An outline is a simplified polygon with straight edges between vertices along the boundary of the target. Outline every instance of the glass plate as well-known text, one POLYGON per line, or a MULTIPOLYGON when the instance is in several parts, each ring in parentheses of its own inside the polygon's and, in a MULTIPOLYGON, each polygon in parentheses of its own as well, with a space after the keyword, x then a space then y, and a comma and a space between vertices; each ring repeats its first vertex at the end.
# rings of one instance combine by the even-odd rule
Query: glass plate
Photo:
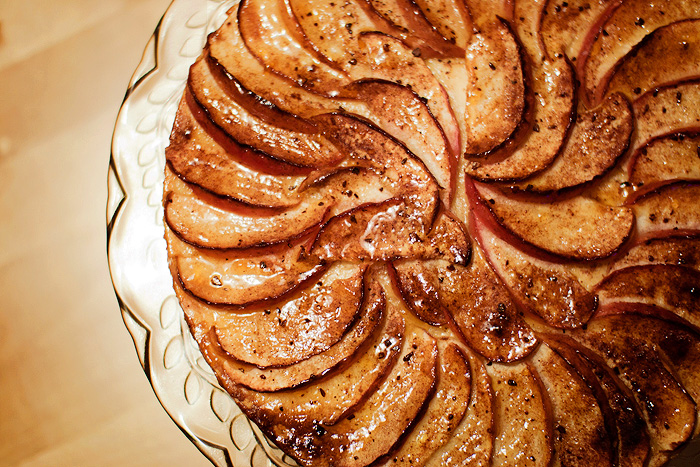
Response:
MULTIPOLYGON (((208 33, 216 30, 226 17, 226 12, 238 0, 174 0, 159 23, 130 82, 115 125, 108 179, 107 224, 109 268, 125 324, 133 339, 140 361, 156 395, 169 415, 185 434, 215 466, 255 467, 292 466, 298 465, 267 440, 257 427, 249 421, 218 383, 213 373, 204 360, 183 319, 183 313, 175 296, 167 263, 161 200, 166 147, 180 97, 183 91, 190 66, 201 52, 208 33)), ((668 466, 687 467, 700 465, 700 442, 694 442, 668 466)))

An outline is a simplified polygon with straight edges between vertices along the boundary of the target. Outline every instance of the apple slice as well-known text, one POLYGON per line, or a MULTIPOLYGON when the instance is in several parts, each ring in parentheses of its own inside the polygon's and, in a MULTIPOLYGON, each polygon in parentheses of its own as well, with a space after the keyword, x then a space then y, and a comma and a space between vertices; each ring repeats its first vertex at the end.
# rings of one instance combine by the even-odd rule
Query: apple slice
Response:
POLYGON ((680 20, 700 17, 700 5, 690 1, 664 0, 650 2, 643 0, 634 0, 624 2, 616 9, 602 26, 602 33, 597 36, 592 45, 583 70, 583 89, 589 102, 595 105, 602 99, 608 83, 617 65, 646 36, 657 29, 680 20))
POLYGON ((553 254, 567 258, 579 260, 590 260, 604 258, 614 253, 629 236, 634 225, 634 216, 631 209, 626 207, 609 207, 590 199, 579 197, 558 201, 543 203, 517 196, 507 196, 498 190, 484 184, 475 184, 483 203, 488 207, 500 224, 526 242, 553 254))
POLYGON ((580 327, 586 323, 597 307, 597 297, 584 288, 565 266, 541 260, 528 255, 513 246, 486 228, 484 223, 476 223, 473 230, 478 241, 494 270, 507 286, 522 308, 530 310, 541 318, 551 326, 564 329, 580 327))
POLYGON ((310 91, 329 96, 335 95, 340 88, 349 82, 347 75, 330 64, 305 41, 303 35, 287 6, 285 0, 274 0, 270 2, 259 0, 242 0, 238 12, 238 25, 242 37, 250 52, 272 71, 288 78, 298 85, 310 91))
POLYGON ((612 94, 599 107, 579 115, 565 144, 560 153, 551 165, 543 171, 514 185, 521 189, 536 192, 548 192, 576 186, 590 181, 601 176, 610 169, 629 146, 634 124, 631 106, 622 94, 612 94), (605 141, 605 146, 599 143, 605 141))
POLYGON ((544 341, 578 372, 585 382, 594 392, 608 424, 608 432, 617 434, 614 438, 613 445, 617 447, 615 456, 616 464, 624 467, 645 466, 650 450, 649 436, 646 430, 646 425, 631 394, 601 359, 571 339, 560 335, 549 335, 537 336, 544 341))
POLYGON ((289 130, 272 125, 251 114, 228 94, 213 74, 205 55, 196 61, 190 70, 188 88, 195 100, 214 122, 238 142, 253 147, 285 162, 305 167, 332 166, 342 159, 342 155, 327 141, 319 134, 289 130))
POLYGON ((201 124, 191 110, 188 104, 189 99, 185 96, 180 103, 169 145, 165 152, 167 162, 173 172, 183 179, 213 193, 252 205, 271 207, 289 207, 299 202, 296 189, 304 178, 295 167, 282 164, 262 154, 240 145, 220 132, 212 131, 213 125, 201 124), (268 167, 261 167, 264 161, 268 167))
POLYGON ((553 416, 555 465, 588 466, 613 466, 613 448, 600 405, 591 389, 576 371, 546 345, 541 345, 537 352, 533 354, 532 363, 547 390, 551 404, 553 416))
POLYGON ((550 465, 553 455, 552 415, 547 405, 547 396, 542 385, 529 363, 518 363, 513 365, 505 365, 495 364, 487 368, 495 395, 494 401, 495 432, 492 466, 531 466, 550 465))
POLYGON ((296 439, 295 444, 290 451, 302 464, 316 463, 341 467, 369 465, 383 455, 389 452, 407 430, 409 430, 418 418, 424 405, 433 392, 436 383, 437 363, 437 346, 435 340, 426 332, 417 328, 407 328, 407 333, 400 358, 387 377, 372 395, 355 411, 349 416, 330 426, 318 425, 317 429, 301 439, 296 439))
POLYGON ((452 434, 464 417, 469 405, 471 393, 471 377, 469 365, 461 351, 455 344, 444 341, 438 341, 439 356, 436 392, 431 399, 425 411, 397 452, 392 453, 382 465, 386 467, 395 466, 411 466, 424 465, 433 453, 448 442, 452 434))
POLYGON ((471 379, 471 395, 468 411, 458 426, 448 443, 434 453, 427 463, 427 467, 453 467, 465 465, 486 466, 491 464, 493 446, 494 430, 493 391, 485 366, 480 359, 469 352, 465 352, 469 360, 471 379))
POLYGON ((345 106, 347 110, 369 120, 402 143, 423 162, 442 188, 441 197, 445 205, 449 205, 453 192, 457 169, 444 132, 430 110, 417 94, 406 87, 387 81, 371 79, 355 82, 344 89, 342 96, 363 100, 367 105, 367 109, 363 106, 345 106))
POLYGON ((602 304, 618 302, 634 302, 658 306, 672 312, 696 326, 700 326, 700 302, 697 298, 700 294, 700 271, 676 265, 644 265, 629 267, 612 272, 597 287, 597 291, 602 304))
POLYGON ((362 349, 358 349, 358 357, 346 368, 342 368, 317 381, 314 387, 303 386, 294 389, 269 393, 261 393, 236 385, 225 388, 232 393, 247 416, 258 423, 270 436, 283 446, 290 441, 283 435, 287 427, 294 427, 301 431, 313 430, 313 424, 333 425, 345 417, 368 398, 397 362, 405 329, 405 323, 398 309, 390 306, 381 328, 376 331, 374 337, 362 349))
POLYGON ((474 34, 471 38, 466 50, 466 67, 468 71, 467 94, 465 110, 466 129, 466 154, 470 156, 478 156, 493 150, 512 137, 519 125, 523 124, 526 103, 525 96, 526 88, 524 72, 525 65, 523 52, 519 43, 508 23, 504 20, 498 19, 474 34))
POLYGON ((239 30, 237 10, 240 6, 240 2, 234 7, 225 23, 215 32, 209 36, 207 42, 210 54, 230 74, 246 88, 259 96, 263 96, 274 105, 286 112, 306 118, 319 113, 337 110, 338 106, 334 101, 296 85, 290 80, 266 68, 246 46, 239 30))
POLYGON ((695 232, 700 231, 700 212, 697 208, 700 197, 700 185, 689 183, 678 183, 667 185, 634 201, 633 207, 637 220, 637 230, 640 235, 659 235, 663 232, 680 233, 687 231, 695 232))
POLYGON ((649 465, 660 465, 668 458, 668 454, 686 442, 692 435, 696 417, 696 406, 693 400, 666 368, 654 347, 646 343, 644 337, 616 334, 607 321, 608 320, 591 320, 586 331, 573 331, 573 337, 603 358, 608 366, 612 368, 634 397, 648 428, 652 447, 649 465))
POLYGON ((599 32, 602 24, 617 7, 621 4, 623 0, 571 0, 564 2, 557 0, 547 0, 543 13, 540 34, 549 58, 562 54, 575 62, 584 62, 587 55, 588 49, 599 32))
POLYGON ((700 61, 700 19, 690 19, 669 24, 656 30, 647 36, 638 45, 631 54, 626 56, 616 69, 608 86, 609 91, 620 92, 632 99, 647 92, 668 84, 695 78, 700 78, 700 73, 696 64, 700 61))
POLYGON ((537 342, 530 328, 520 315, 507 289, 489 267, 485 260, 475 250, 471 264, 467 267, 437 260, 429 261, 398 261, 393 264, 395 271, 395 282, 404 300, 415 313, 427 321, 440 323, 452 321, 468 346, 492 361, 505 362, 519 360, 532 351, 537 342))
POLYGON ((268 392, 299 387, 303 384, 321 377, 335 369, 359 352, 362 347, 375 332, 385 310, 386 302, 382 287, 373 281, 369 281, 369 286, 365 293, 359 318, 337 343, 325 351, 288 366, 261 369, 256 366, 236 360, 223 350, 219 342, 211 318, 211 309, 202 309, 203 304, 195 299, 175 284, 175 289, 185 312, 185 317, 207 363, 215 370, 223 387, 230 388, 240 385, 256 391, 268 392))
POLYGON ((180 282, 183 288, 196 297, 210 304, 244 307, 262 302, 278 299, 308 281, 316 277, 325 270, 325 265, 315 258, 303 257, 309 242, 309 236, 288 244, 265 248, 230 250, 218 250, 199 248, 180 240, 170 229, 166 229, 166 238, 174 274, 180 282))
POLYGON ((416 4, 420 9, 432 26, 437 29, 439 33, 449 41, 458 47, 465 48, 468 41, 471 35, 472 22, 464 0, 414 0, 416 4))
POLYGON ((672 181, 683 180, 689 180, 700 181, 700 158, 698 154, 700 150, 700 134, 681 134, 674 135, 657 138, 637 150, 630 160, 629 179, 632 184, 645 188, 642 190, 654 189, 661 185, 672 181))
POLYGON ((697 131, 700 127, 700 81, 690 81, 657 89, 641 96, 633 104, 633 109, 636 121, 636 131, 631 148, 632 154, 655 138, 688 131, 697 131))
POLYGON ((298 237, 314 228, 320 226, 328 210, 326 205, 319 206, 317 199, 306 198, 298 205, 284 211, 245 208, 186 184, 166 168, 164 191, 165 222, 179 237, 189 243, 206 248, 246 248, 269 245, 286 241, 298 237))
POLYGON ((609 272, 631 266, 658 264, 663 264, 683 266, 700 270, 700 238, 696 236, 682 237, 671 236, 665 237, 649 239, 638 244, 633 247, 622 256, 618 258, 610 265, 609 272))
POLYGON ((223 313, 218 309, 212 314, 218 342, 223 350, 236 360, 265 368, 291 365, 327 350, 341 339, 358 318, 362 299, 363 281, 366 266, 337 263, 317 279, 315 283, 294 292, 285 303, 272 303, 264 308, 238 313, 223 313))

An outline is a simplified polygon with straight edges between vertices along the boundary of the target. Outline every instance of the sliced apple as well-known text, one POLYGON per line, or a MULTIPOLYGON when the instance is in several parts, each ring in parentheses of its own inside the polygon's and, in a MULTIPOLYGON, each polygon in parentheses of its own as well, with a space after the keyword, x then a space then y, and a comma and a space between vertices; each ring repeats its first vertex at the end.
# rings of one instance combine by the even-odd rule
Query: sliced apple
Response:
POLYGON ((302 438, 296 438, 290 452, 303 463, 317 462, 323 465, 344 466, 367 466, 391 450, 405 432, 414 424, 429 396, 433 393, 436 382, 437 364, 437 346, 435 340, 425 331, 415 328, 407 328, 407 333, 400 358, 387 377, 372 395, 355 411, 349 416, 330 426, 318 425, 317 429, 302 438))
POLYGON ((467 353, 471 371, 471 396, 468 411, 458 426, 448 443, 434 453, 427 463, 427 467, 453 467, 465 465, 486 466, 491 464, 494 436, 493 388, 485 366, 482 361, 471 353, 467 353))
POLYGON ((438 341, 439 358, 436 390, 424 413, 396 452, 392 453, 382 465, 387 466, 411 466, 424 465, 434 452, 446 444, 466 413, 469 405, 471 394, 471 377, 469 365, 464 356, 457 346, 444 341, 438 341))
POLYGON ((335 95, 340 88, 349 82, 347 75, 326 62, 304 39, 303 34, 295 21, 284 0, 276 0, 269 2, 258 0, 242 0, 238 12, 238 23, 243 40, 250 51, 270 70, 288 78, 298 85, 308 90, 325 95, 335 95))
POLYGON ((629 146, 634 124, 631 106, 622 94, 612 94, 599 107, 579 115, 566 142, 558 156, 550 166, 543 171, 515 185, 520 189, 537 192, 548 192, 576 186, 590 181, 601 176, 610 169, 629 146), (599 143, 605 141, 605 146, 599 143))
POLYGON ((594 392, 608 424, 608 432, 615 434, 613 445, 617 447, 615 457, 618 466, 631 467, 647 465, 646 461, 650 451, 650 442, 645 423, 631 394, 613 374, 612 370, 598 357, 571 339, 563 336, 547 335, 539 337, 553 349, 570 365, 575 369, 585 382, 594 392))
POLYGON ((318 206, 319 200, 307 198, 299 204, 287 210, 253 210, 214 196, 194 187, 188 185, 166 168, 164 197, 165 217, 166 224, 181 238, 189 243, 207 248, 245 248, 268 245, 283 242, 301 235, 313 228, 320 226, 328 210, 327 205, 318 206))
POLYGON ((217 339, 223 350, 237 360, 255 365, 261 368, 290 365, 325 351, 340 340, 358 318, 361 306, 365 266, 338 263, 332 266, 311 285, 295 292, 283 303, 275 303, 242 313, 228 313, 214 312, 213 319, 217 339))
POLYGON ((485 227, 484 223, 477 223, 474 230, 477 240, 495 271, 521 305, 540 317, 551 326, 564 329, 580 327, 586 323, 597 307, 597 297, 584 288, 565 266, 541 260, 526 254, 504 240, 485 227))
POLYGON ((585 61, 588 50, 598 33, 602 24, 614 10, 624 0, 571 0, 563 2, 559 0, 547 0, 543 13, 540 34, 548 55, 552 57, 562 54, 577 62, 585 61))
POLYGON ((634 216, 631 209, 624 207, 609 207, 590 199, 581 197, 544 203, 515 196, 507 196, 498 190, 483 184, 478 184, 477 189, 484 203, 492 212, 500 224, 526 242, 553 254, 568 258, 580 260, 589 260, 607 257, 616 251, 629 236, 634 225, 634 216))
POLYGON ((277 299, 317 276, 325 270, 325 266, 316 258, 303 257, 309 242, 309 235, 292 243, 266 248, 230 250, 218 250, 198 248, 181 240, 168 228, 166 234, 169 257, 173 267, 173 272, 185 290, 207 303, 240 307, 277 299))
POLYGON ((505 362, 519 360, 532 351, 537 342, 530 328, 520 315, 507 289, 489 267, 485 260, 475 251, 469 268, 442 261, 410 261, 394 263, 396 282, 404 301, 420 316, 428 321, 445 322, 453 321, 467 345, 491 361, 505 362))
POLYGON ((526 104, 525 97, 526 88, 524 72, 524 56, 520 45, 508 23, 504 20, 496 20, 472 36, 466 50, 466 60, 465 65, 468 71, 467 94, 465 113, 466 146, 465 151, 467 155, 476 156, 493 150, 512 136, 519 125, 523 124, 524 114, 526 104))
POLYGON ((296 189, 305 177, 300 174, 294 174, 296 168, 282 164, 260 153, 255 153, 252 149, 244 147, 227 137, 221 132, 217 134, 215 130, 210 135, 205 124, 201 124, 190 109, 187 98, 184 96, 179 106, 169 146, 165 150, 166 160, 171 168, 178 176, 211 192, 234 199, 247 204, 270 207, 289 207, 299 202, 296 189), (268 167, 259 167, 266 161, 268 167), (286 171, 290 174, 277 173, 286 171))
POLYGON ((211 317, 211 309, 202 309, 202 304, 175 284, 175 289, 185 312, 185 317, 206 361, 215 371, 223 387, 230 388, 240 385, 256 391, 267 392, 293 388, 324 376, 355 355, 374 333, 380 322, 386 306, 386 301, 382 288, 375 282, 371 281, 365 293, 360 317, 340 341, 325 351, 288 366, 262 369, 256 366, 235 360, 223 350, 218 340, 211 317))
POLYGON ((246 88, 259 96, 263 96, 274 105, 287 112, 303 117, 309 117, 318 113, 338 110, 338 106, 335 102, 319 94, 309 91, 266 67, 258 59, 246 46, 239 30, 237 10, 240 6, 240 2, 231 13, 225 23, 214 33, 209 36, 207 42, 211 56, 217 61, 246 88))
POLYGON ((498 17, 505 19, 507 21, 512 21, 514 17, 514 0, 462 0, 466 6, 472 20, 474 30, 477 31, 484 28, 485 25, 491 22, 498 17))
POLYGON ((456 175, 456 167, 444 132, 430 110, 417 94, 406 87, 387 81, 370 79, 356 82, 344 89, 343 96, 362 100, 367 104, 367 108, 360 106, 346 106, 347 110, 369 120, 402 143, 423 162, 442 188, 441 197, 445 205, 449 205, 453 192, 456 175))
POLYGON ((696 416, 696 406, 693 400, 664 365, 655 348, 645 342, 644 337, 616 334, 605 319, 590 321, 586 331, 573 331, 573 337, 603 358, 607 364, 632 393, 648 427, 651 443, 650 465, 660 465, 668 458, 668 454, 686 442, 693 433, 696 416))
POLYGON ((700 72, 696 66, 700 60, 700 20, 692 19, 677 22, 661 27, 644 38, 631 54, 627 55, 619 65, 613 75, 608 87, 609 91, 621 92, 631 99, 667 84, 700 77, 700 72))
POLYGON ((674 313, 696 326, 700 326, 700 302, 698 298, 700 294, 700 271, 676 265, 644 265, 629 267, 615 271, 608 276, 598 285, 597 290, 602 304, 614 302, 635 302, 658 306, 674 313))
POLYGON ((631 183, 640 187, 640 190, 654 189, 660 185, 677 180, 700 180, 700 135, 694 134, 681 134, 674 135, 657 138, 637 150, 630 160, 629 178, 631 183))
POLYGON ((492 379, 492 387, 495 393, 494 402, 495 433, 492 466, 531 466, 550 465, 553 455, 553 442, 554 438, 552 416, 547 405, 547 395, 538 377, 528 363, 518 363, 513 365, 505 365, 495 364, 486 368, 492 379))
POLYGON ((700 211, 697 207, 700 200, 700 185, 691 183, 679 183, 665 186, 636 200, 632 206, 637 219, 637 230, 640 235, 660 235, 660 231, 674 233, 689 231, 695 232, 700 231, 700 211))
POLYGON ((631 148, 632 154, 655 138, 688 131, 697 131, 700 127, 700 81, 690 81, 650 91, 632 103, 636 121, 636 131, 631 148))
POLYGON ((654 2, 648 2, 644 0, 633 0, 624 2, 614 11, 603 25, 600 33, 595 39, 592 45, 583 70, 583 88, 589 102, 593 104, 600 102, 616 65, 646 36, 657 29, 680 20, 691 18, 700 18, 700 5, 690 1, 663 0, 654 2))
POLYGON ((466 48, 466 44, 471 34, 472 22, 464 0, 439 0, 435 1, 421 0, 415 0, 415 2, 432 26, 436 28, 440 34, 450 42, 461 48, 466 48))
POLYGON ((215 123, 239 143, 251 146, 285 162, 305 167, 332 166, 342 159, 342 155, 331 144, 318 134, 284 129, 268 123, 250 113, 227 93, 218 82, 207 62, 206 57, 201 57, 190 69, 188 88, 195 100, 215 123))
POLYGON ((632 266, 655 264, 665 264, 683 266, 700 270, 700 238, 696 236, 680 237, 674 236, 655 238, 644 241, 634 246, 622 256, 614 261, 610 266, 610 271, 621 269, 632 266))
POLYGON ((227 388, 234 396, 247 416, 258 423, 274 438, 283 445, 288 442, 284 436, 285 427, 294 427, 301 432, 313 429, 313 424, 333 425, 362 403, 377 387, 398 360, 406 324, 397 309, 390 306, 381 328, 376 331, 374 337, 362 349, 358 349, 358 357, 346 368, 342 368, 317 381, 313 387, 305 386, 289 390, 270 393, 260 393, 237 385, 227 388))
POLYGON ((576 371, 546 345, 541 345, 533 356, 532 363, 547 390, 553 413, 554 450, 557 465, 588 466, 613 466, 613 448, 601 407, 591 389, 576 371))

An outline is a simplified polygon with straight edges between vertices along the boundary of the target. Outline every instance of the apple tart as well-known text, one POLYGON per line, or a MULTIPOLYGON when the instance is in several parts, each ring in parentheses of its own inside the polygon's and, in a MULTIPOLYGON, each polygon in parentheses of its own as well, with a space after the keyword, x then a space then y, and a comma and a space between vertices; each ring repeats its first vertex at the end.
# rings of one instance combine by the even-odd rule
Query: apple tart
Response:
POLYGON ((243 0, 234 6, 191 68, 166 153, 164 211, 169 262, 175 289, 192 333, 219 380, 247 416, 288 455, 307 466, 426 465, 661 466, 700 431, 700 133, 700 1, 574 0, 243 0))

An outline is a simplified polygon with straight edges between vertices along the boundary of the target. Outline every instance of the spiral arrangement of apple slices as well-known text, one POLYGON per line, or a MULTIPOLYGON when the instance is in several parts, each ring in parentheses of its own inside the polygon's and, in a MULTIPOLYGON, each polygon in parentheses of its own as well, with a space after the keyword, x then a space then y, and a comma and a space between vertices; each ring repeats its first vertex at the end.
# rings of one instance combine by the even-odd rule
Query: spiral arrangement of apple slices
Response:
POLYGON ((308 466, 425 465, 658 466, 700 432, 700 131, 700 1, 617 0, 241 0, 209 41, 191 71, 166 153, 164 204, 170 269, 191 330, 220 381, 244 411, 286 453, 308 466))

